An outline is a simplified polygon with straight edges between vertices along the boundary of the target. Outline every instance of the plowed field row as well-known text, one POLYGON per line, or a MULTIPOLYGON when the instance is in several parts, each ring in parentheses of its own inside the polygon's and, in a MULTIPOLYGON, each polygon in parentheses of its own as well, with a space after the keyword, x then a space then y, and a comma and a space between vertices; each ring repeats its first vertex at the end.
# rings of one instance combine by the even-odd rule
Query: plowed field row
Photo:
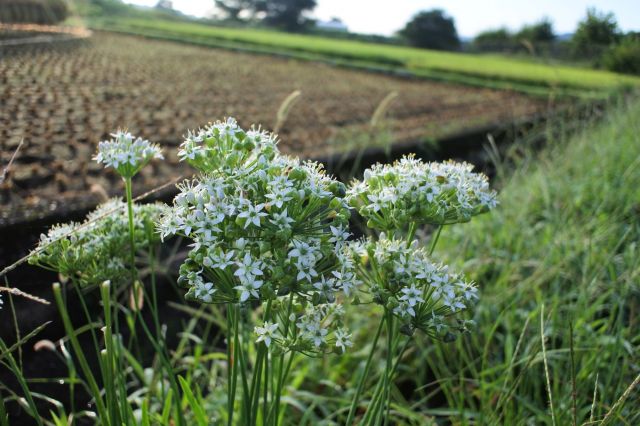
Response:
POLYGON ((342 69, 320 64, 238 53, 133 37, 98 33, 85 42, 72 48, 24 47, 0 53, 0 165, 4 166, 23 137, 25 144, 12 168, 10 178, 0 186, 0 225, 70 207, 84 207, 97 203, 96 184, 109 193, 120 193, 120 180, 114 175, 105 173, 91 161, 97 142, 121 126, 164 146, 167 160, 147 169, 138 179, 136 187, 139 191, 153 187, 185 173, 176 156, 177 148, 187 130, 227 116, 235 116, 244 127, 257 122, 268 128, 273 126, 280 103, 294 90, 301 90, 301 96, 292 108, 280 134, 282 151, 307 157, 325 156, 348 145, 348 136, 368 128, 368 123, 379 102, 392 91, 399 94, 387 111, 394 141, 413 141, 444 136, 448 133, 500 122, 506 123, 542 111, 544 102, 516 93, 397 78, 342 69))

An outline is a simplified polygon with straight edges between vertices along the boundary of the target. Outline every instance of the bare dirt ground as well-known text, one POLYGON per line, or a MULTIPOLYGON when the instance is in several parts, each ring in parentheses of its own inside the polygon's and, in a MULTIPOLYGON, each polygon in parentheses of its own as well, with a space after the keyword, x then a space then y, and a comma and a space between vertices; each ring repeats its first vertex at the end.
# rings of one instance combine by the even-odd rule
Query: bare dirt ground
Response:
POLYGON ((255 123, 271 129, 282 101, 294 90, 302 91, 280 132, 281 151, 306 157, 320 157, 349 148, 353 136, 369 129, 369 121, 379 103, 392 91, 398 94, 387 110, 387 123, 394 142, 427 140, 496 123, 506 124, 542 112, 546 106, 545 101, 510 92, 399 78, 343 69, 321 64, 245 54, 127 36, 97 33, 87 40, 65 46, 43 45, 14 47, 0 51, 0 169, 6 165, 22 138, 24 144, 5 182, 0 185, 0 226, 42 216, 63 209, 84 208, 99 202, 101 187, 107 194, 119 194, 121 182, 114 174, 105 172, 91 160, 98 142, 120 127, 164 146, 167 160, 143 171, 135 183, 138 193, 190 172, 177 161, 177 149, 186 131, 228 116, 235 116, 244 127, 255 123))

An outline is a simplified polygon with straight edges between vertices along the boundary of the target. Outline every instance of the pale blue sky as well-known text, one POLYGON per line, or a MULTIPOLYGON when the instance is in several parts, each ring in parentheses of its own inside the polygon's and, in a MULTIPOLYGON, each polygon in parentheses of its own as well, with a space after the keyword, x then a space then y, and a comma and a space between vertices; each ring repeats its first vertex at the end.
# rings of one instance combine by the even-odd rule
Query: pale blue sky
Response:
MULTIPOLYGON (((328 19, 333 16, 340 17, 348 26, 351 31, 389 35, 401 28, 413 14, 421 10, 441 8, 454 17, 459 34, 465 37, 473 36, 482 30, 504 26, 515 29, 526 23, 534 22, 545 16, 551 18, 557 33, 573 32, 577 24, 585 15, 587 7, 593 6, 602 11, 609 11, 614 13, 621 28, 625 31, 640 31, 640 0, 527 0, 455 0, 441 1, 419 0, 317 0, 318 5, 314 12, 315 18, 328 19)), ((174 7, 188 14, 203 16, 212 12, 214 0, 173 0, 174 7)), ((127 2, 151 6, 157 3, 157 0, 127 0, 127 2)))

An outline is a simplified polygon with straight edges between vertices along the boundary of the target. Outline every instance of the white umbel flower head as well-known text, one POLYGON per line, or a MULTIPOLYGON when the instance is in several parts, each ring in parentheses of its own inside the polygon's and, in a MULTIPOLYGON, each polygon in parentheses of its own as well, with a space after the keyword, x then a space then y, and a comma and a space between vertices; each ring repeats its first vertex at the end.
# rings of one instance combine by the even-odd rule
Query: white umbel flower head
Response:
POLYGON ((110 135, 114 137, 108 141, 101 141, 98 146, 98 151, 94 159, 100 164, 113 168, 124 178, 131 178, 153 159, 163 159, 161 149, 157 144, 153 144, 146 140, 139 137, 135 137, 131 133, 120 130, 110 135))
POLYGON ((361 276, 364 283, 360 288, 361 293, 367 293, 373 302, 382 305, 398 317, 406 332, 418 329, 435 338, 449 338, 453 331, 460 331, 465 327, 460 327, 461 322, 460 313, 471 308, 478 298, 477 289, 474 283, 465 279, 463 275, 451 271, 447 266, 433 261, 426 248, 418 245, 415 241, 408 246, 406 240, 396 239, 389 239, 383 235, 379 240, 371 239, 351 242, 347 245, 357 269, 357 275, 361 276), (434 322, 434 314, 438 321, 434 322))
POLYGON ((349 204, 357 210, 367 221, 367 226, 383 231, 392 231, 403 228, 409 223, 440 225, 467 222, 474 216, 494 208, 497 204, 496 193, 489 188, 488 178, 484 174, 472 172, 473 166, 467 163, 458 163, 451 161, 440 163, 424 163, 410 155, 392 164, 377 164, 365 171, 363 181, 354 181, 348 191, 347 197, 349 204))

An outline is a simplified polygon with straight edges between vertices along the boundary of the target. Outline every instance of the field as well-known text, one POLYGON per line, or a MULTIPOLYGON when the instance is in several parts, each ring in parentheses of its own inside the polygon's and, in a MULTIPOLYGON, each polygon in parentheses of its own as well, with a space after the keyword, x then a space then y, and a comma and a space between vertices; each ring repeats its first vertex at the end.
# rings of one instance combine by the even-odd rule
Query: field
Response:
POLYGON ((301 92, 280 132, 282 152, 315 158, 355 148, 350 137, 369 132, 369 122, 379 103, 392 91, 398 94, 387 109, 385 128, 391 135, 386 142, 420 142, 497 124, 506 125, 544 111, 548 103, 518 93, 390 77, 286 59, 249 55, 134 37, 99 33, 80 46, 52 48, 33 48, 29 51, 9 55, 0 62, 0 93, 4 104, 0 114, 0 163, 5 165, 21 139, 26 143, 17 161, 11 187, 0 187, 0 224, 73 205, 79 208, 96 203, 97 197, 88 193, 97 184, 113 195, 121 183, 113 174, 106 178, 91 158, 98 142, 122 126, 167 148, 168 160, 143 172, 139 188, 148 189, 177 177, 177 147, 188 130, 228 116, 235 116, 246 126, 253 123, 273 128, 281 102, 296 89, 301 92))
POLYGON ((96 21, 93 25, 100 28, 219 47, 247 49, 258 52, 284 54, 311 60, 322 59, 354 66, 375 67, 433 79, 458 82, 489 87, 516 89, 535 94, 566 94, 591 97, 626 86, 640 86, 640 78, 607 72, 574 67, 536 63, 495 55, 477 55, 431 51, 420 49, 324 38, 318 36, 296 35, 266 30, 226 28, 195 24, 157 20, 125 19, 96 21))
POLYGON ((504 57, 443 53, 252 29, 243 30, 161 20, 121 18, 96 20, 92 37, 56 43, 0 39, 0 426, 162 425, 160 426, 368 426, 511 425, 632 426, 640 422, 640 79, 586 69, 552 66, 504 57), (164 184, 170 189, 156 202, 144 192, 164 184), (246 131, 252 123, 278 130, 279 136, 246 131), (390 163, 408 148, 418 154, 390 163), (307 159, 327 160, 329 173, 307 159), (120 128, 149 139, 136 141, 120 128), (444 161, 452 156, 475 164, 444 161))

